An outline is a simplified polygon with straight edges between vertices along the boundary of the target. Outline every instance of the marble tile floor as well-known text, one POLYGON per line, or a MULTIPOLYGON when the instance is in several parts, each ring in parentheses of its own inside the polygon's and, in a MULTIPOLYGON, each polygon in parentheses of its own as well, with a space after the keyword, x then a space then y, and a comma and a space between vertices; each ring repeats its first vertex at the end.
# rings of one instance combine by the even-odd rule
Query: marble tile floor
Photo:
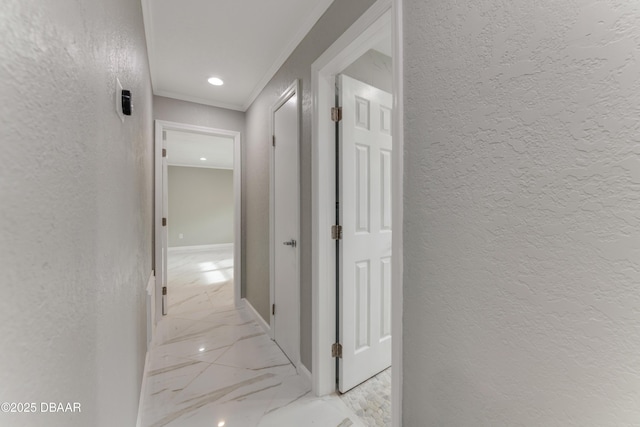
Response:
POLYGON ((233 302, 233 267, 232 248, 170 252, 168 260, 168 314, 159 323, 150 349, 148 364, 145 368, 146 382, 142 405, 142 425, 146 427, 203 427, 338 426, 365 426, 336 394, 320 398, 314 396, 307 381, 299 375, 280 349, 264 332, 246 308, 235 309, 233 302))
POLYGON ((344 394, 340 394, 340 398, 344 401, 347 406, 353 410, 363 423, 368 427, 387 427, 392 425, 391 416, 391 367, 390 367, 344 394))

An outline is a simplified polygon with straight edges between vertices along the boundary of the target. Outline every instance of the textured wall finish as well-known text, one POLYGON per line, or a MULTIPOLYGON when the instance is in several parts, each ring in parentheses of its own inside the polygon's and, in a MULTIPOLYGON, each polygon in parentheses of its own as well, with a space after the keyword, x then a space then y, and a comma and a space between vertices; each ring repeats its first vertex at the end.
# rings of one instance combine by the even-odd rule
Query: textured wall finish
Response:
POLYGON ((454 2, 406 0, 404 4, 405 91, 404 268, 404 426, 619 426, 640 424, 640 126, 640 3, 633 1, 523 1, 467 0, 454 2))
POLYGON ((168 223, 169 247, 205 245, 233 243, 234 239, 234 203, 233 170, 191 167, 168 166, 169 219, 168 223))
POLYGON ((71 414, 0 414, 0 426, 131 426, 135 424, 146 346, 146 285, 151 274, 152 210, 152 144, 151 91, 140 2, 124 0, 57 0, 4 0, 0 14, 0 115, 2 122, 0 129, 0 292, 0 402, 36 402, 40 411, 40 402, 79 402, 82 412, 71 414), (121 122, 115 111, 115 77, 133 92, 134 115, 121 122))
POLYGON ((245 156, 243 185, 246 218, 244 231, 246 240, 245 251, 247 262, 243 262, 243 278, 247 298, 264 319, 269 319, 269 216, 264 213, 269 213, 269 163, 271 146, 270 141, 270 109, 279 97, 297 77, 301 82, 302 119, 300 148, 301 214, 300 259, 301 269, 301 362, 311 370, 311 178, 311 127, 312 119, 311 64, 365 11, 373 4, 373 0, 335 1, 302 41, 247 111, 245 156))

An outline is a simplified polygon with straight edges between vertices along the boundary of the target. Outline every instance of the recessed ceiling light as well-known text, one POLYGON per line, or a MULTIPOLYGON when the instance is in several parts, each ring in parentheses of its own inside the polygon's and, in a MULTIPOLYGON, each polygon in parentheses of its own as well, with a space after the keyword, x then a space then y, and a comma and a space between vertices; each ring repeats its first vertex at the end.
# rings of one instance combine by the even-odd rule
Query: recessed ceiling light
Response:
POLYGON ((201 161, 205 161, 208 160, 204 157, 201 157, 200 159, 201 161))
POLYGON ((202 352, 206 349, 203 347, 202 347, 198 349, 200 350, 198 351, 202 352))
POLYGON ((208 81, 209 83, 216 86, 220 86, 224 84, 223 80, 219 79, 221 78, 213 77, 212 77, 208 79, 208 81))

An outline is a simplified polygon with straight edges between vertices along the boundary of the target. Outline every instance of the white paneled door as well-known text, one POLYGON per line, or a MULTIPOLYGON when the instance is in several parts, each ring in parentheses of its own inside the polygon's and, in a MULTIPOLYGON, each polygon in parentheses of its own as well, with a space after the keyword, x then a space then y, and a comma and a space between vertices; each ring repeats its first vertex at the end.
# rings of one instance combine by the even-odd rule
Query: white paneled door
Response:
POLYGON ((392 244, 391 167, 392 142, 391 131, 391 114, 392 96, 388 93, 341 74, 338 78, 339 103, 342 108, 342 118, 339 124, 339 181, 340 223, 342 227, 342 238, 339 253, 339 302, 338 313, 340 341, 342 345, 342 356, 339 363, 339 390, 345 392, 390 366, 391 358, 391 251, 392 244))
POLYGON ((272 242, 273 246, 273 286, 271 323, 274 339, 293 364, 297 366, 299 357, 299 210, 299 113, 297 86, 293 85, 283 96, 273 110, 273 159, 272 168, 273 190, 272 200, 273 226, 272 242))

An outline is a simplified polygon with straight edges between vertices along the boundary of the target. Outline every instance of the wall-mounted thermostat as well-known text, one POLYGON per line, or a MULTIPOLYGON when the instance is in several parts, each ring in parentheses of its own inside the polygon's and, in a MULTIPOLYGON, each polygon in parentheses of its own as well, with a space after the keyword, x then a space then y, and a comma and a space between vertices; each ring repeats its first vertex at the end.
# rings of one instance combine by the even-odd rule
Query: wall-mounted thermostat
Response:
POLYGON ((124 115, 130 116, 132 112, 131 90, 122 90, 121 98, 122 106, 122 110, 124 115))
POLYGON ((122 122, 124 122, 125 116, 131 116, 133 107, 132 102, 132 95, 130 90, 124 90, 120 81, 117 77, 116 79, 115 102, 116 111, 122 122))

